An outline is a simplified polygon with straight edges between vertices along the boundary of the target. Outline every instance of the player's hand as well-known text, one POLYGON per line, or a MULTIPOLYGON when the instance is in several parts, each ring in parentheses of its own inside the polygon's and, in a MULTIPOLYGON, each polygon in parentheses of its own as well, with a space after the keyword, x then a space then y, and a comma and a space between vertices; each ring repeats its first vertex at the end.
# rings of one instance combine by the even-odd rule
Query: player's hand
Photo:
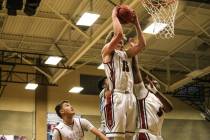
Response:
POLYGON ((146 81, 149 82, 150 82, 150 80, 148 74, 145 78, 146 81))
POLYGON ((115 6, 112 11, 112 15, 115 16, 117 16, 119 8, 121 7, 119 6, 115 6))
POLYGON ((135 45, 134 39, 133 38, 129 38, 129 41, 128 42, 131 46, 132 47, 136 46, 135 45))
POLYGON ((137 26, 139 23, 138 17, 135 11, 133 9, 132 13, 133 11, 133 16, 131 22, 133 24, 137 26))

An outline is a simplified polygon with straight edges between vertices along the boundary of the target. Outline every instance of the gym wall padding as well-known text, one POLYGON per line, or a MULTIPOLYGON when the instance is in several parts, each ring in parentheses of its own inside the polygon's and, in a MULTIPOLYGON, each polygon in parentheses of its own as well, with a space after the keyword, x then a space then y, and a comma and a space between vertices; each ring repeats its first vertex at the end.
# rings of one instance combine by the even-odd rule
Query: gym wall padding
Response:
POLYGON ((34 120, 34 116, 32 112, 26 112, 14 111, 0 110, 0 134, 11 135, 25 136, 30 140, 33 138, 34 120))

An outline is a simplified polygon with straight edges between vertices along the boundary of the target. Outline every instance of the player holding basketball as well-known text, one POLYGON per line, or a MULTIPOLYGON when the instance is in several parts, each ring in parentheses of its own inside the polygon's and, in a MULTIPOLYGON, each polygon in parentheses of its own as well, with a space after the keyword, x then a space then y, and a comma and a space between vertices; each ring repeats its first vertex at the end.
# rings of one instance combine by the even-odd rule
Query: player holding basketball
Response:
POLYGON ((134 77, 134 93, 137 99, 138 117, 138 129, 139 129, 137 134, 135 140, 163 140, 162 136, 161 135, 161 130, 164 118, 164 113, 170 112, 173 108, 171 103, 163 94, 158 91, 152 82, 153 81, 149 81, 148 89, 145 87, 142 78, 138 65, 138 61, 136 56, 132 60, 132 65, 134 77))
POLYGON ((104 64, 105 70, 106 75, 108 79, 109 89, 112 93, 109 97, 106 98, 104 110, 105 111, 106 129, 106 136, 113 140, 132 140, 136 126, 136 101, 135 97, 133 93, 133 76, 131 66, 131 58, 140 52, 145 46, 145 41, 137 16, 133 11, 133 18, 131 22, 136 28, 137 36, 137 43, 132 42, 132 46, 128 50, 124 50, 124 46, 123 33, 122 27, 117 17, 119 6, 118 6, 113 9, 112 13, 112 17, 113 25, 114 32, 109 33, 106 39, 105 44, 102 50, 102 59, 104 64))

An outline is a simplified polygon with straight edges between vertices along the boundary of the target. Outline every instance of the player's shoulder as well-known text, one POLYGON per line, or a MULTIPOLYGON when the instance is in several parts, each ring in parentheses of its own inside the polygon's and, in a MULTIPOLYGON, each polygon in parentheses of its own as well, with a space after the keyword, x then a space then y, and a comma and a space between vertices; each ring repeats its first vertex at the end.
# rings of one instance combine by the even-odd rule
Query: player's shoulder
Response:
POLYGON ((80 117, 76 117, 72 119, 75 119, 73 120, 80 123, 84 123, 82 122, 87 121, 87 119, 80 117))
POLYGON ((81 118, 76 118, 80 121, 89 121, 85 118, 79 117, 81 118))
POLYGON ((65 127, 65 124, 62 122, 60 122, 55 128, 60 130, 61 129, 65 127))
POLYGON ((108 44, 105 44, 101 51, 101 52, 102 57, 106 57, 104 56, 109 55, 110 51, 109 52, 110 48, 109 50, 110 44, 111 43, 106 43, 108 44))
POLYGON ((107 43, 103 46, 102 51, 102 53, 104 49, 108 47, 109 47, 110 43, 107 43))

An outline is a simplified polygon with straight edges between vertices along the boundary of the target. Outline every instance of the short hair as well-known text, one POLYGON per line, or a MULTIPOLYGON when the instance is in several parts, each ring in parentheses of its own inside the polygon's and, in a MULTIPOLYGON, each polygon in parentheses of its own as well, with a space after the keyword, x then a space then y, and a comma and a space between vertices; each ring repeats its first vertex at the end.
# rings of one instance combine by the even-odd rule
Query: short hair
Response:
MULTIPOLYGON (((105 44, 109 43, 112 39, 115 33, 113 32, 115 31, 110 31, 106 37, 105 42, 105 44)), ((123 34, 123 39, 124 43, 127 43, 128 41, 127 37, 124 35, 123 34)))
POLYGON ((105 79, 106 81, 107 77, 104 77, 98 81, 98 90, 101 91, 104 89, 105 79))
POLYGON ((110 31, 112 32, 109 32, 107 36, 106 35, 105 44, 106 44, 110 42, 114 35, 114 31, 110 31))
POLYGON ((60 111, 61 110, 64 103, 71 103, 67 100, 62 100, 64 101, 59 102, 55 107, 56 114, 61 118, 62 118, 60 111))

